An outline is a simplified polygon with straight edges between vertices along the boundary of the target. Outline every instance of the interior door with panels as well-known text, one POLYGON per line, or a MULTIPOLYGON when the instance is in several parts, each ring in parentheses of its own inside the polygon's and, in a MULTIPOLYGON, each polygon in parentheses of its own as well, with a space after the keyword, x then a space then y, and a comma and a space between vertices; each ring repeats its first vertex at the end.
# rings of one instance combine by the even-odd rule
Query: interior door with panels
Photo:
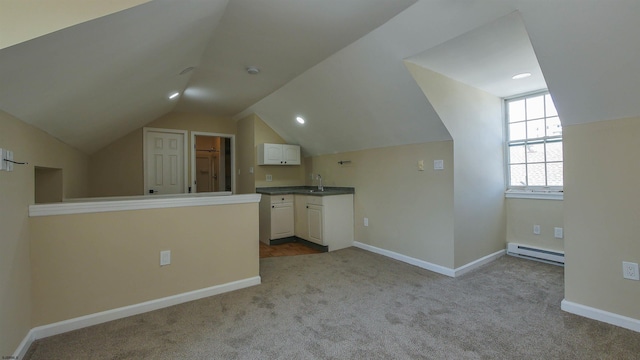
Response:
POLYGON ((145 194, 172 194, 185 193, 186 175, 186 131, 165 129, 160 129, 144 128, 144 155, 145 163, 144 170, 145 186, 144 190, 145 194))

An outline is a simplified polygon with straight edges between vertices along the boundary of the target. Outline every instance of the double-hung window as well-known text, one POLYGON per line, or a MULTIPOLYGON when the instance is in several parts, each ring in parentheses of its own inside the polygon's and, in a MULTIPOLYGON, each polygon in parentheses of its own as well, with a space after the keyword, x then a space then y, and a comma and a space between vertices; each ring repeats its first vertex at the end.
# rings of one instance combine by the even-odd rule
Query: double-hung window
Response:
POLYGON ((505 100, 506 125, 507 129, 508 185, 509 190, 549 190, 561 191, 563 186, 563 161, 562 128, 560 120, 552 99, 548 92, 534 94, 505 100))

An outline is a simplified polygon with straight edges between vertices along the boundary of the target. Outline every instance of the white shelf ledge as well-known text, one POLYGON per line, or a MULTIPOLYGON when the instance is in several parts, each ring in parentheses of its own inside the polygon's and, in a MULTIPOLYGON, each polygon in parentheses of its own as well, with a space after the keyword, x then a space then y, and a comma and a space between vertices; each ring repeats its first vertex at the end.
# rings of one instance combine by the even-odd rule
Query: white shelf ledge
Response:
POLYGON ((261 195, 257 194, 229 195, 225 193, 214 193, 204 194, 200 193, 198 194, 166 195, 162 196, 155 195, 109 198, 95 198, 77 199, 69 200, 61 203, 29 205, 29 217, 76 214, 120 211, 198 206, 255 203, 259 203, 261 195))

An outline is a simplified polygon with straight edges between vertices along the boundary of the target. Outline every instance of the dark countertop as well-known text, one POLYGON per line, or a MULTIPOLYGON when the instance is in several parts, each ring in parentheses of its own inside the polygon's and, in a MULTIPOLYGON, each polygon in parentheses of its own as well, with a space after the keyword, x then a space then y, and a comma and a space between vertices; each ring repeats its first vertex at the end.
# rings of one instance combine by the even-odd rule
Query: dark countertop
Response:
POLYGON ((268 195, 276 195, 297 194, 317 196, 343 195, 344 194, 354 194, 356 190, 352 187, 331 187, 325 186, 323 191, 318 191, 317 186, 288 186, 284 187, 264 187, 256 188, 256 193, 268 195))

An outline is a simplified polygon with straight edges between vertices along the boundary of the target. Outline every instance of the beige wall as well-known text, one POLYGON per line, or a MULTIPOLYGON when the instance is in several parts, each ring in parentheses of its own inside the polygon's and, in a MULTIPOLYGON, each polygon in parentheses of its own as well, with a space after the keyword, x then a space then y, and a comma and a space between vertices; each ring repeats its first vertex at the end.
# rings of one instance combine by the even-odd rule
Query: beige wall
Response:
POLYGON ((237 192, 240 194, 255 193, 255 169, 256 165, 255 152, 255 142, 254 127, 256 114, 252 114, 237 121, 237 155, 236 159, 237 163, 236 170, 237 192), (254 173, 250 173, 250 168, 254 168, 254 173))
POLYGON ((29 125, 0 110, 0 147, 14 151, 14 160, 19 161, 28 161, 29 165, 15 165, 13 172, 0 171, 0 228, 2 232, 0 244, 0 354, 11 355, 31 328, 31 273, 29 253, 29 245, 28 206, 34 203, 35 195, 35 167, 63 168, 63 195, 68 198, 83 197, 87 195, 87 180, 88 156, 62 143, 44 132, 29 125))
POLYGON ((505 248, 505 216, 504 193, 505 187, 504 166, 502 100, 488 93, 461 83, 412 63, 406 62, 406 66, 438 114, 454 140, 454 162, 445 162, 445 167, 454 167, 454 205, 455 267, 459 267, 485 256, 505 248))
POLYGON ((254 113, 242 119, 238 120, 238 155, 237 159, 238 163, 237 169, 241 172, 237 175, 238 193, 254 193, 256 187, 285 186, 293 186, 304 185, 305 179, 305 164, 291 166, 257 165, 257 145, 264 143, 286 144, 286 142, 258 116, 254 113), (267 174, 272 175, 272 181, 267 183, 266 178, 267 174), (252 167, 254 173, 249 173, 252 167))
MULTIPOLYGON (((445 141, 383 148, 320 156, 305 159, 310 173, 321 173, 325 186, 348 186, 355 187, 354 205, 355 213, 355 240, 370 245, 449 268, 454 267, 453 218, 453 169, 449 165, 442 171, 433 171, 433 160, 442 159, 448 164, 453 164, 453 142, 445 141), (426 171, 418 171, 417 164, 418 160, 424 160, 426 171), (369 226, 364 228, 363 221, 364 217, 369 218, 369 226), (339 165, 339 160, 350 160, 351 164, 339 165)), ((313 184, 308 179, 307 184, 313 184)))
MULTIPOLYGON (((141 195, 144 191, 143 152, 143 132, 141 128, 135 130, 91 155, 89 171, 90 187, 89 196, 95 197, 141 195)), ((236 123, 229 118, 219 118, 193 113, 172 112, 149 123, 145 127, 173 129, 228 134, 236 135, 236 123)), ((188 166, 189 179, 191 178, 190 159, 191 145, 189 145, 189 155, 188 166)), ((187 139, 190 143, 190 134, 187 139)))
MULTIPOLYGON (((260 165, 255 166, 255 187, 274 186, 292 186, 303 185, 305 181, 304 172, 305 174, 304 164, 299 165, 288 166, 260 165), (266 182, 266 176, 268 174, 272 175, 272 182, 266 182)), ((255 136, 255 155, 257 160, 257 145, 265 143, 286 144, 286 141, 266 124, 259 116, 256 116, 254 128, 255 136)))
POLYGON ((33 312, 32 326, 37 326, 208 287, 259 276, 258 231, 258 203, 172 208, 55 216, 35 217, 30 219, 31 233, 33 312), (159 255, 161 250, 171 250, 171 265, 159 267, 159 255))
POLYGON ((506 236, 506 241, 562 252, 564 251, 564 240, 555 238, 554 235, 554 227, 564 227, 564 216, 563 201, 553 200, 523 199, 510 198, 506 200, 507 225, 506 236), (533 233, 533 225, 540 225, 541 229, 540 236, 533 233))
POLYGON ((148 2, 150 0, 112 0, 108 1, 94 0, 56 0, 55 2, 42 0, 38 1, 10 0, 1 0, 0 7, 0 49, 14 45, 68 27, 148 2))
POLYGON ((640 282, 622 279, 622 261, 640 263, 640 185, 640 163, 637 158, 640 153, 640 117, 564 127, 563 132, 565 169, 564 174, 565 191, 564 206, 566 264, 565 269, 565 300, 640 320, 640 282))

